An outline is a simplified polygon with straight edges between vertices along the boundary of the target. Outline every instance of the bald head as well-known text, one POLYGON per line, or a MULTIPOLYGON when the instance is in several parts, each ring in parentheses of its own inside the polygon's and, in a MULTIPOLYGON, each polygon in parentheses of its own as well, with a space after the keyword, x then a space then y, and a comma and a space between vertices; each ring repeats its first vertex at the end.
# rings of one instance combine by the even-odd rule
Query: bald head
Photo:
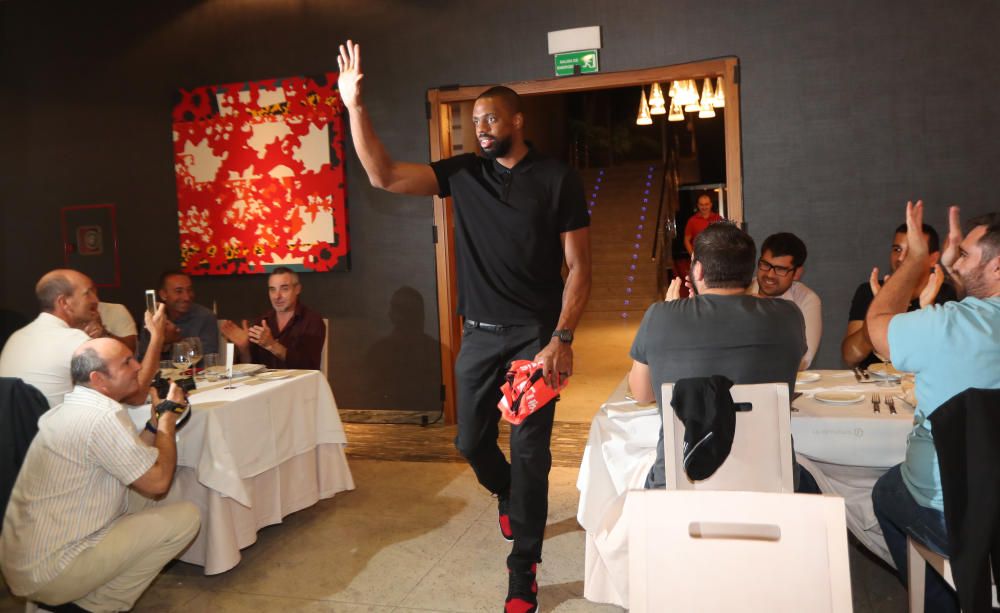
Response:
POLYGON ((81 283, 81 279, 88 279, 83 274, 71 269, 57 269, 47 273, 37 282, 35 290, 41 311, 52 313, 56 307, 56 300, 61 296, 68 296, 72 295, 75 285, 81 283))
POLYGON ((82 344, 74 351, 71 361, 71 375, 73 384, 89 384, 92 372, 98 372, 109 375, 108 363, 115 353, 115 344, 124 347, 119 341, 108 338, 100 338, 90 340, 82 344))
POLYGON ((81 329, 97 317, 98 299, 96 289, 91 279, 78 271, 67 269, 57 269, 45 274, 36 285, 36 293, 41 311, 52 314, 66 322, 69 326, 81 329))
POLYGON ((74 384, 87 386, 119 402, 130 397, 139 390, 139 381, 138 377, 140 366, 126 346, 117 340, 108 338, 98 338, 85 342, 75 351, 71 360, 71 376, 74 384))

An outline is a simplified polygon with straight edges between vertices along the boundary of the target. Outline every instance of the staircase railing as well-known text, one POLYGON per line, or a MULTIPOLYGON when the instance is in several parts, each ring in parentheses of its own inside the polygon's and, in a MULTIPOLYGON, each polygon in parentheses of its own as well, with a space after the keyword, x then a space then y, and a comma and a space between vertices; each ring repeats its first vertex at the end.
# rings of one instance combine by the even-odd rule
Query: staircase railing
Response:
POLYGON ((678 234, 676 223, 676 214, 679 208, 679 179, 677 159, 676 153, 672 152, 663 167, 662 171, 660 193, 656 219, 656 234, 652 245, 651 261, 656 264, 658 294, 663 296, 670 281, 668 273, 673 266, 672 255, 672 245, 678 234))

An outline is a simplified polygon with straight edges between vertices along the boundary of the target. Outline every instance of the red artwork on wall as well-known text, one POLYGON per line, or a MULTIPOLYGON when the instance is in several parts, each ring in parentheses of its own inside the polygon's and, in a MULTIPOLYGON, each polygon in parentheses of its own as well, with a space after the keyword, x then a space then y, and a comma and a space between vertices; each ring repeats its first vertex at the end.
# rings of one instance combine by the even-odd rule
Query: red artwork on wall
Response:
POLYGON ((192 275, 221 275, 262 273, 281 265, 302 271, 346 270, 350 263, 343 158, 343 108, 336 85, 337 73, 327 73, 318 78, 299 77, 182 89, 173 110, 173 135, 182 269, 192 275))

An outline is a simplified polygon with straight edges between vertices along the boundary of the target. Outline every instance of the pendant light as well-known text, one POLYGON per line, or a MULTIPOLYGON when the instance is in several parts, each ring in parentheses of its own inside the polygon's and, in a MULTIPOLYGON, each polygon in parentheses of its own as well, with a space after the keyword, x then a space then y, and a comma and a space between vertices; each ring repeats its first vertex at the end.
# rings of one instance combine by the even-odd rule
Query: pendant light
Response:
POLYGON ((647 101, 646 94, 644 88, 641 88, 641 99, 638 116, 636 120, 636 125, 652 125, 652 120, 650 114, 650 110, 647 101))
POLYGON ((679 103, 674 99, 671 103, 667 119, 671 122, 675 122, 684 121, 685 117, 683 109, 679 103))
POLYGON ((701 105, 698 114, 698 118, 712 118, 716 116, 712 103, 701 105))
POLYGON ((723 79, 720 75, 717 79, 717 82, 715 92, 715 96, 713 102, 713 106, 717 108, 723 108, 725 105, 725 98, 723 88, 723 79))
POLYGON ((702 108, 712 105, 715 97, 712 85, 712 79, 709 77, 704 79, 701 97, 700 98, 700 104, 702 108))
POLYGON ((660 106, 661 107, 665 106, 665 100, 659 83, 654 82, 651 87, 648 103, 650 107, 660 106))
POLYGON ((684 112, 696 112, 700 110, 700 105, 699 96, 696 83, 694 79, 688 79, 684 105, 684 112))

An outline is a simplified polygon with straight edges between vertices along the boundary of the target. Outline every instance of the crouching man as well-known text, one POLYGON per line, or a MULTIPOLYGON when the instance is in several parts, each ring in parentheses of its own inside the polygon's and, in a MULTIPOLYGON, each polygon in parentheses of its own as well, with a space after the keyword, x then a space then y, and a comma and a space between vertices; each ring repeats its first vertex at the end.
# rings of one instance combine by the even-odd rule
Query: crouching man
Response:
MULTIPOLYGON (((39 430, 28 451, 6 509, 0 541, 0 566, 9 587, 15 594, 46 605, 67 605, 57 610, 117 611, 130 609, 166 563, 191 542, 200 529, 199 509, 188 501, 154 507, 152 499, 168 492, 176 466, 175 426, 178 413, 170 411, 152 419, 145 430, 138 435, 120 401, 140 391, 139 364, 125 345, 107 337, 83 343, 73 354, 70 368, 74 387, 61 404, 47 411, 39 420, 39 430)), ((183 392, 172 385, 167 399, 183 404, 183 392)))

